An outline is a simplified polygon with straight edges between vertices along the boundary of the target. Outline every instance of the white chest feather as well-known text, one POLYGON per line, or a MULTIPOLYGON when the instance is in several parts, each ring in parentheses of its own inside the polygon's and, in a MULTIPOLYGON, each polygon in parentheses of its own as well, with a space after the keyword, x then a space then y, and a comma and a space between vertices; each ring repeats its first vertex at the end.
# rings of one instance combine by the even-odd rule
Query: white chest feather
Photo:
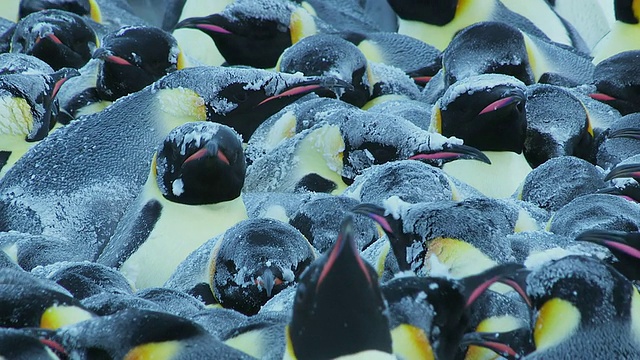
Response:
POLYGON ((524 155, 511 152, 493 152, 485 151, 484 153, 488 156, 492 163, 491 165, 472 160, 458 160, 444 165, 443 170, 448 174, 472 186, 487 196, 495 198, 503 198, 510 197, 516 191, 527 175, 532 170, 527 162, 524 155))

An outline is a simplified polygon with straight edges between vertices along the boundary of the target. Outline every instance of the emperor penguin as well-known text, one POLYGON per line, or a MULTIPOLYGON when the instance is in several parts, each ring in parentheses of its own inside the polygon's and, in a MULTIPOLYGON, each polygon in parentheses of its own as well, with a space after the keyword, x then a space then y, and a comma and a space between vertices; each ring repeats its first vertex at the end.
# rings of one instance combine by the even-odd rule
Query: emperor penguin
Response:
POLYGON ((591 54, 593 57, 593 63, 597 64, 606 59, 619 53, 630 50, 640 50, 640 0, 614 0, 615 21, 612 25, 610 30, 594 47, 591 54))
POLYGON ((177 14, 177 18, 172 24, 168 24, 166 30, 171 32, 178 42, 181 48, 184 52, 189 63, 218 66, 223 64, 225 60, 215 44, 207 34, 197 29, 185 27, 181 28, 176 27, 177 23, 188 18, 199 17, 222 12, 225 7, 233 3, 233 0, 210 1, 206 0, 180 0, 176 1, 172 1, 173 5, 168 7, 168 13, 173 13, 177 14))
POLYGON ((113 101, 130 93, 138 91, 169 73, 184 68, 185 60, 176 40, 168 33, 158 28, 153 27, 129 26, 120 29, 104 37, 100 47, 92 54, 93 58, 101 59, 101 63, 97 79, 96 87, 98 95, 104 100, 113 101))
POLYGON ((213 353, 217 358, 247 360, 253 358, 226 345, 195 322, 184 317, 162 311, 154 311, 134 308, 120 311, 110 316, 103 316, 71 326, 66 327, 58 332, 62 345, 71 358, 93 358, 97 356, 115 359, 201 359, 211 357, 213 353), (114 332, 118 333, 118 337, 113 337, 114 332))
POLYGON ((158 150, 153 160, 148 178, 138 199, 124 217, 98 258, 99 263, 120 269, 138 289, 162 286, 180 263, 193 251, 204 243, 247 217, 240 193, 243 186, 246 166, 241 139, 238 134, 227 126, 206 122, 195 122, 182 125, 171 131, 158 150))
POLYGON ((74 69, 64 68, 54 73, 39 73, 35 72, 0 75, 0 111, 3 115, 0 119, 0 179, 4 176, 20 157, 24 155, 34 144, 46 137, 53 128, 56 122, 56 115, 58 111, 58 104, 55 98, 59 89, 66 80, 80 74, 74 69))
POLYGON ((98 23, 102 22, 102 17, 99 4, 96 0, 74 0, 66 1, 44 0, 20 0, 18 12, 18 19, 21 19, 32 13, 47 9, 57 9, 73 13, 83 17, 87 17, 98 23))
POLYGON ((4 309, 0 314, 0 323, 3 328, 39 328, 53 330, 96 317, 93 313, 89 311, 65 289, 51 280, 42 279, 22 270, 3 268, 0 272, 0 286, 3 290, 0 300, 4 309))
POLYGON ((339 234, 334 245, 321 257, 312 263, 302 275, 296 290, 291 320, 286 330, 286 338, 287 346, 284 359, 336 358, 357 355, 363 358, 392 359, 392 342, 387 314, 387 307, 378 283, 377 275, 372 266, 362 259, 356 245, 351 216, 346 216, 343 220, 339 234))
POLYGON ((488 21, 498 21, 512 24, 531 35, 547 39, 547 35, 529 20, 523 16, 510 10, 500 0, 440 0, 427 3, 415 0, 390 0, 389 3, 400 19, 398 33, 415 37, 434 46, 440 50, 444 50, 457 32, 462 29, 477 22, 488 21))
POLYGON ((580 234, 576 238, 577 241, 588 241, 608 248, 618 261, 611 264, 619 271, 629 279, 635 281, 640 280, 640 273, 638 266, 640 259, 640 233, 636 232, 627 232, 611 230, 588 230, 580 234))
POLYGON ((317 257, 317 251, 297 229, 290 225, 275 219, 263 218, 251 218, 239 222, 219 236, 212 238, 190 254, 178 267, 163 287, 184 291, 200 299, 207 305, 218 304, 225 308, 231 309, 250 316, 258 313, 262 306, 281 292, 295 287, 301 274, 317 257))
POLYGON ((588 356, 595 358, 636 358, 639 352, 640 334, 638 323, 640 316, 640 295, 632 283, 620 273, 595 257, 571 255, 546 262, 532 269, 530 274, 526 277, 526 290, 534 306, 533 340, 536 348, 534 352, 528 355, 526 359, 562 359, 588 356))
POLYGON ((395 160, 409 159, 425 161, 438 166, 445 162, 463 158, 487 162, 487 158, 474 148, 463 144, 459 139, 447 138, 435 133, 425 131, 402 117, 364 111, 357 108, 348 108, 340 111, 293 136, 283 141, 267 154, 257 159, 248 167, 245 191, 324 192, 336 195, 342 193, 355 177, 371 166, 395 160))
POLYGON ((403 359, 455 359, 460 357, 463 349, 460 345, 464 334, 471 330, 471 312, 474 305, 483 300, 481 295, 486 292, 490 286, 498 282, 508 283, 528 301, 524 292, 520 285, 511 280, 524 266, 514 263, 510 263, 493 267, 479 274, 458 279, 438 275, 425 277, 406 275, 397 277, 383 284, 381 288, 389 309, 390 319, 390 330, 392 338, 394 354, 403 359))
POLYGON ((480 164, 476 162, 458 161, 445 164, 443 170, 448 174, 473 186, 487 196, 498 198, 510 197, 532 169, 523 153, 527 126, 525 110, 526 96, 526 88, 522 82, 514 77, 497 74, 482 74, 458 81, 449 87, 434 106, 432 114, 431 130, 449 137, 453 136, 462 139, 466 145, 479 149, 491 160, 490 164, 480 164))
POLYGON ((40 11, 29 15, 19 21, 11 39, 11 52, 24 53, 35 56, 48 63, 55 71, 65 67, 80 68, 88 62, 99 41, 95 32, 85 21, 82 17, 75 14, 60 10, 53 9, 40 11))
MULTIPOLYGON (((261 68, 270 68, 274 67, 280 54, 287 48, 304 37, 323 31, 327 31, 333 28, 313 16, 303 7, 297 5, 293 2, 273 0, 239 0, 225 7, 223 11, 206 16, 194 17, 182 20, 176 25, 176 29, 186 28, 197 29, 208 35, 215 43, 218 50, 229 65, 243 65, 261 68)), ((185 50, 189 55, 189 49, 182 45, 185 50)))
POLYGON ((270 72, 264 70, 214 67, 196 67, 175 71, 147 87, 115 102, 103 111, 83 117, 82 121, 75 121, 53 132, 24 155, 5 176, 0 184, 0 228, 4 231, 13 230, 34 234, 47 234, 75 240, 95 255, 111 236, 125 210, 132 204, 148 178, 150 163, 157 146, 175 127, 187 122, 208 120, 214 122, 233 123, 232 127, 252 129, 281 108, 309 92, 336 83, 328 78, 308 77, 270 72), (33 164, 38 164, 39 176, 33 177, 33 164))

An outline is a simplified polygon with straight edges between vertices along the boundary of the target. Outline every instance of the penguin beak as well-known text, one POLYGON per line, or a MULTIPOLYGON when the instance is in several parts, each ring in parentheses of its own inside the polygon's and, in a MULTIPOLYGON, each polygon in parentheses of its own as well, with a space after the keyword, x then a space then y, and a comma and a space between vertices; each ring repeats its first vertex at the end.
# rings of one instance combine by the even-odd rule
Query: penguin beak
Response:
POLYGON ((203 148, 197 151, 193 154, 186 158, 183 163, 183 166, 188 163, 208 156, 215 156, 219 160, 227 165, 230 165, 230 162, 226 156, 219 148, 218 144, 214 141, 208 141, 203 148))
POLYGON ((478 332, 468 333, 464 335, 460 342, 461 347, 465 347, 471 345, 479 346, 490 350, 496 353, 506 359, 520 359, 525 354, 520 354, 507 344, 512 343, 512 339, 520 337, 521 335, 526 329, 520 328, 506 332, 478 332))
POLYGON ((524 269, 524 265, 513 263, 506 263, 494 267, 476 275, 466 277, 460 280, 463 286, 462 293, 466 300, 466 308, 468 308, 494 283, 499 282, 512 287, 523 299, 531 307, 531 301, 527 295, 522 285, 520 284, 518 275, 521 275, 520 271, 524 269))
POLYGON ((616 166, 605 176, 604 181, 608 181, 613 179, 629 177, 633 178, 637 181, 640 177, 640 164, 625 164, 616 166))
POLYGON ((64 68, 50 75, 54 82, 53 89, 51 95, 51 99, 54 99, 58 93, 62 85, 69 79, 80 75, 80 72, 78 70, 71 68, 64 68))
POLYGON ((640 250, 630 244, 630 239, 640 239, 640 234, 638 233, 607 230, 589 230, 579 234, 576 238, 577 241, 584 241, 594 243, 605 247, 611 250, 617 250, 627 255, 640 260, 640 250))
POLYGON ((392 234, 393 232, 391 224, 385 215, 385 209, 374 204, 368 203, 356 205, 351 211, 354 213, 364 215, 370 218, 380 225, 387 234, 392 234))
POLYGON ((623 188, 619 188, 614 186, 615 187, 610 187, 599 189, 595 193, 613 195, 622 197, 629 201, 640 202, 640 191, 637 187, 629 186, 623 188))
POLYGON ((611 132, 609 133, 608 138, 629 138, 633 139, 640 140, 640 128, 623 128, 611 132))
POLYGON ((128 66, 133 66, 130 62, 123 58, 115 55, 109 50, 105 48, 98 48, 93 52, 92 58, 97 59, 116 64, 128 66))
POLYGON ((432 78, 432 76, 414 76, 416 77, 412 77, 412 78, 417 85, 424 87, 432 78))
POLYGON ((316 293, 323 282, 337 263, 344 262, 351 262, 355 261, 366 278, 367 281, 372 287, 373 281, 363 260, 359 254, 353 233, 353 218, 349 215, 347 215, 341 224, 341 228, 336 241, 331 248, 326 262, 318 278, 316 286, 316 293))
POLYGON ((188 28, 197 29, 207 33, 229 34, 233 34, 232 32, 219 25, 215 23, 219 23, 219 19, 224 18, 218 14, 213 14, 205 17, 194 17, 185 19, 178 23, 175 27, 175 29, 184 28, 188 28))
POLYGON ((520 103, 524 100, 522 96, 518 95, 514 95, 505 97, 493 102, 482 109, 478 115, 481 115, 492 112, 512 106, 516 105, 520 103))
POLYGON ((408 158, 411 160, 441 161, 441 163, 448 162, 460 159, 477 160, 487 164, 491 164, 490 159, 481 151, 471 146, 451 144, 446 144, 441 151, 435 152, 419 153, 408 158))
POLYGON ((270 299, 272 293, 273 287, 274 287, 276 278, 272 272, 269 268, 267 268, 260 277, 259 281, 259 285, 263 287, 265 290, 267 295, 270 299))
POLYGON ((35 41, 35 44, 37 44, 41 42, 42 40, 47 39, 58 45, 63 45, 62 41, 53 33, 49 33, 43 37, 37 37, 35 41))
POLYGON ((303 81, 286 88, 278 94, 268 97, 256 105, 259 106, 276 99, 292 96, 302 96, 317 90, 328 89, 328 90, 341 89, 353 90, 354 89, 353 85, 341 79, 330 77, 319 77, 313 78, 313 77, 309 80, 303 81))
POLYGON ((588 95, 588 96, 593 99, 604 103, 618 100, 618 99, 609 95, 602 93, 592 93, 588 95))

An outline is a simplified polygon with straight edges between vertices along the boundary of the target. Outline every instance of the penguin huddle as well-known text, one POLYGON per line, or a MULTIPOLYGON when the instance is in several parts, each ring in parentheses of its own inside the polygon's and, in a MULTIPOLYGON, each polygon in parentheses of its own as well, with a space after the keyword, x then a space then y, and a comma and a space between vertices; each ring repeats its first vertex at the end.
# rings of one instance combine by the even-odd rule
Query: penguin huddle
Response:
POLYGON ((640 117, 640 66, 640 0, 577 1, 441 0, 427 3, 414 0, 362 1, 229 0, 213 4, 192 0, 16 0, 0 5, 0 323, 0 358, 111 359, 493 359, 640 358, 640 117))

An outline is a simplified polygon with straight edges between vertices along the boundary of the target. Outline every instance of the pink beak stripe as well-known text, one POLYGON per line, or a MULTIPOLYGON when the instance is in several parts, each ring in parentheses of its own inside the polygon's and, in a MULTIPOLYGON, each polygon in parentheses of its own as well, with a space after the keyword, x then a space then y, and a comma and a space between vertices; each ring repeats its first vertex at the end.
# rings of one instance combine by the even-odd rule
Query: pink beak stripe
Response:
POLYGON ((500 282, 513 288, 523 299, 527 304, 530 308, 532 305, 531 300, 524 289, 517 282, 510 279, 501 279, 500 282))
POLYGON ((434 160, 445 159, 458 158, 463 154, 452 152, 436 152, 438 153, 424 154, 419 154, 409 157, 410 160, 434 160))
POLYGON ((207 149, 205 148, 199 150, 187 158, 183 163, 184 164, 188 163, 188 162, 196 160, 201 158, 207 154, 207 149))
POLYGON ((44 345, 57 352, 62 354, 66 354, 66 352, 64 348, 58 343, 54 341, 47 339, 39 339, 40 342, 44 345))
POLYGON ((500 278, 496 276, 484 282, 479 286, 475 289, 473 291, 467 300, 466 305, 466 307, 468 307, 486 290, 494 283, 500 278))
POLYGON ((629 196, 625 195, 617 195, 623 198, 624 199, 629 200, 627 201, 637 202, 637 201, 629 196))
POLYGON ((233 33, 221 27, 216 25, 206 24, 197 24, 196 27, 198 29, 212 32, 224 34, 231 34, 233 33))
POLYGON ((340 234, 337 239, 333 249, 329 256, 329 257, 319 277, 316 287, 316 292, 320 285, 324 280, 330 270, 333 266, 336 260, 339 253, 340 253, 340 249, 343 245, 342 243, 344 240, 342 234, 340 234))
POLYGON ((393 233, 393 232, 389 223, 386 219, 386 218, 377 214, 370 213, 369 216, 381 226, 385 231, 389 233, 393 233))
POLYGON ((501 99, 494 102, 485 107, 479 114, 480 115, 490 112, 495 111, 508 105, 516 101, 514 97, 507 97, 502 99, 501 99))
POLYGON ((305 85, 307 86, 302 86, 293 88, 285 91, 277 95, 270 97, 267 98, 259 103, 258 106, 275 99, 283 97, 296 95, 300 94, 304 94, 320 88, 322 87, 318 85, 305 85))
POLYGON ((230 165, 230 163, 228 159, 224 153, 218 149, 217 156, 220 160, 228 165, 230 165))
POLYGON ((640 250, 628 245, 612 241, 604 241, 604 242, 608 247, 616 249, 623 252, 624 253, 635 258, 640 259, 640 250))
POLYGON ((56 82, 55 81, 54 87, 51 98, 55 98, 59 91, 62 85, 69 79, 66 78, 64 78, 60 80, 56 82))
POLYGON ((606 94, 600 93, 592 93, 594 94, 589 94, 589 98, 590 97, 593 99, 600 101, 612 101, 617 100, 617 99, 613 97, 606 94))
POLYGON ((105 61, 121 65, 129 66, 133 65, 128 61, 124 59, 124 58, 113 55, 105 57, 105 61))
POLYGON ((432 78, 431 76, 419 76, 417 77, 413 77, 414 82, 423 83, 425 84, 429 82, 432 78))
POLYGON ((488 341, 483 343, 486 347, 499 354, 506 354, 512 357, 517 357, 518 354, 510 347, 504 344, 499 343, 490 341, 488 341))

